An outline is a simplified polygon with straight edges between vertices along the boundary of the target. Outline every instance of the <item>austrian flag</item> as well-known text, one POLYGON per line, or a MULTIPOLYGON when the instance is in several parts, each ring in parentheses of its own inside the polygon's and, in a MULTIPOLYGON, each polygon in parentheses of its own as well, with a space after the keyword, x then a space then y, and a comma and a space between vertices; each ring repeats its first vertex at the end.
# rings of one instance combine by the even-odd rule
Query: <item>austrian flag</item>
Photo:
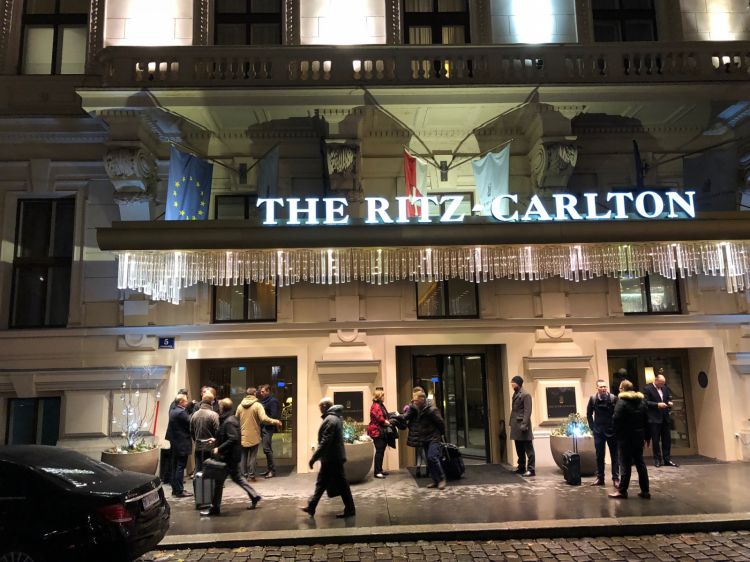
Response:
POLYGON ((407 205, 407 217, 415 217, 419 216, 420 203, 417 198, 422 197, 426 191, 427 169, 428 164, 423 160, 417 157, 413 156, 408 152, 404 150, 404 161, 405 193, 409 198, 407 205))

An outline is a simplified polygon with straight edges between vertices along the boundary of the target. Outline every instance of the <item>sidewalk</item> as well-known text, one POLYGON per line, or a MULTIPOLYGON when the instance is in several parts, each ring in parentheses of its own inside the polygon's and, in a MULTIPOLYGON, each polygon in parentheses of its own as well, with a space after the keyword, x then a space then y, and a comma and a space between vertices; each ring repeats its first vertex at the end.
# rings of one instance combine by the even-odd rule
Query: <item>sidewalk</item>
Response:
POLYGON ((652 500, 637 498, 638 481, 631 483, 629 500, 612 500, 606 496, 613 488, 587 486, 591 479, 585 479, 582 486, 567 486, 558 470, 550 469, 539 471, 534 479, 524 479, 497 465, 468 466, 466 478, 452 483, 443 491, 424 489, 406 470, 393 473, 384 480, 371 480, 352 487, 357 510, 357 516, 343 521, 333 516, 342 510, 341 499, 323 497, 314 520, 299 510, 313 489, 315 474, 294 474, 269 480, 260 479, 254 485, 263 498, 255 511, 247 511, 248 500, 233 483, 228 482, 220 517, 200 517, 191 499, 169 499, 173 509, 171 528, 161 547, 198 547, 208 545, 290 544, 384 540, 388 541, 454 537, 460 539, 527 537, 593 536, 740 529, 750 529, 750 463, 711 463, 668 468, 649 468, 652 500))

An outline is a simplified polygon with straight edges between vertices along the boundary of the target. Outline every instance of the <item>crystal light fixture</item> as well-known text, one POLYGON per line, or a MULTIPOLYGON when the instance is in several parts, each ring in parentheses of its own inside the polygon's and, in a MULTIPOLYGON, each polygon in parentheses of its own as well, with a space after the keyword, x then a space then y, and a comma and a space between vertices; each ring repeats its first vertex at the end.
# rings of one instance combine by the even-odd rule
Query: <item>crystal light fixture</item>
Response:
POLYGON ((303 282, 322 284, 341 284, 357 281, 380 285, 402 281, 440 281, 455 278, 478 283, 497 279, 538 280, 556 276, 576 282, 603 276, 630 278, 655 273, 671 279, 696 275, 720 276, 725 278, 728 293, 743 291, 750 283, 750 242, 661 242, 618 244, 575 244, 433 247, 242 250, 146 251, 119 251, 118 288, 140 291, 152 298, 179 304, 184 289, 200 283, 221 286, 239 285, 250 282, 274 283, 281 287, 303 282))

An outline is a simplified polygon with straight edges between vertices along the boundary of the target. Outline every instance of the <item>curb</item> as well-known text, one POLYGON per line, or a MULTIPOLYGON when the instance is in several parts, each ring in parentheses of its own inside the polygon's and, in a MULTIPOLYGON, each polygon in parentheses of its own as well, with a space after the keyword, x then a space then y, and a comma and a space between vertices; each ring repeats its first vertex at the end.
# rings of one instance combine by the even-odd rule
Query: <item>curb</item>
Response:
POLYGON ((200 534, 166 536, 157 548, 168 549, 251 546, 333 544, 372 542, 397 542, 427 540, 506 540, 526 538, 571 538, 636 535, 677 534, 692 532, 712 532, 750 530, 750 512, 680 516, 660 516, 563 520, 542 520, 500 523, 451 524, 431 525, 399 525, 380 527, 361 527, 300 530, 224 533, 217 535, 200 534))

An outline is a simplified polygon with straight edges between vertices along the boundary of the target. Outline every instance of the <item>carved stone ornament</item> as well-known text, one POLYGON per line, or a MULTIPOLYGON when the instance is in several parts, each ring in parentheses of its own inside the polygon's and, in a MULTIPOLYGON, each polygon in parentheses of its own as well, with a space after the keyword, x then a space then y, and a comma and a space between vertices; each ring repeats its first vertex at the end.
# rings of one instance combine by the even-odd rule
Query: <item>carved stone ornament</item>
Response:
POLYGON ((154 156, 148 151, 141 147, 119 147, 109 149, 105 154, 104 159, 105 169, 110 179, 113 183, 116 191, 147 191, 150 185, 156 178, 156 164, 154 156))
POLYGON ((361 153, 359 145, 354 143, 325 140, 325 164, 329 190, 333 192, 341 192, 349 202, 355 202, 362 201, 364 196, 360 181, 361 153))
POLYGON ((565 188, 574 170, 577 161, 578 149, 574 144, 567 142, 553 142, 539 141, 529 154, 532 181, 536 188, 565 188))

